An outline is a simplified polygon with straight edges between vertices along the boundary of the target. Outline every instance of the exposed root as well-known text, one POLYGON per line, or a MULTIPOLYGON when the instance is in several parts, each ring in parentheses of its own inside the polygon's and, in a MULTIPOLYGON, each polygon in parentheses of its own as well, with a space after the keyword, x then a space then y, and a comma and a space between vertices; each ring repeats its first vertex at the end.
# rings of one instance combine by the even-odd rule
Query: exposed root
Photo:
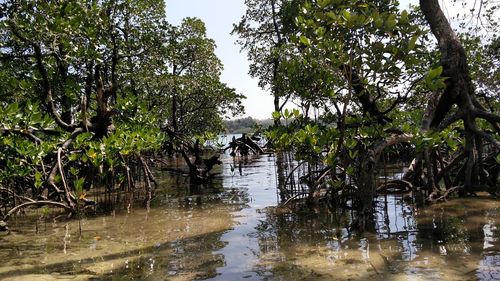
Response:
POLYGON ((75 205, 73 201, 74 199, 69 190, 69 188, 67 184, 62 166, 61 160, 62 148, 59 148, 57 154, 57 166, 60 173, 63 184, 64 191, 66 198, 67 201, 70 207, 74 209, 75 207, 75 205))
POLYGON ((12 190, 2 187, 0 187, 0 192, 4 192, 9 194, 13 196, 22 201, 34 202, 36 201, 32 199, 24 196, 21 196, 16 193, 12 190))
POLYGON ((11 216, 20 210, 27 207, 32 206, 40 206, 49 205, 63 208, 69 211, 73 212, 75 210, 74 209, 62 203, 53 201, 37 201, 33 202, 27 202, 19 205, 13 208, 3 217, 3 221, 7 221, 11 216))
POLYGON ((429 196, 428 201, 433 202, 443 201, 447 200, 452 193, 460 191, 464 189, 464 186, 456 186, 447 190, 443 195, 438 197, 437 195, 432 196, 434 193, 429 196))
POLYGON ((308 193, 300 193, 296 194, 284 202, 281 206, 283 206, 283 207, 287 205, 291 202, 302 196, 305 196, 310 194, 308 193))
POLYGON ((150 175, 148 173, 148 167, 146 162, 143 157, 139 155, 138 157, 141 163, 141 165, 144 175, 146 186, 146 191, 148 196, 147 201, 148 202, 152 199, 152 195, 154 191, 151 185, 150 175))
POLYGON ((390 181, 389 181, 385 184, 380 185, 377 189, 377 193, 402 192, 406 192, 413 191, 414 187, 412 183, 408 181, 404 180, 392 180, 390 181))

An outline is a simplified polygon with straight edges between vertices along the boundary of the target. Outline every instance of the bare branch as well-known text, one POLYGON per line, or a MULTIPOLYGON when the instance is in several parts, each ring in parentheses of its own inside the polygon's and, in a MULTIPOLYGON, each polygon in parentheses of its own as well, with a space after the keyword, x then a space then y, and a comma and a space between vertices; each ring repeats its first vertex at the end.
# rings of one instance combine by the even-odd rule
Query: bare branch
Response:
POLYGON ((11 129, 1 128, 0 131, 0 135, 17 134, 22 136, 32 141, 37 144, 41 144, 42 142, 42 140, 33 134, 33 132, 28 129, 29 130, 17 129, 11 129))

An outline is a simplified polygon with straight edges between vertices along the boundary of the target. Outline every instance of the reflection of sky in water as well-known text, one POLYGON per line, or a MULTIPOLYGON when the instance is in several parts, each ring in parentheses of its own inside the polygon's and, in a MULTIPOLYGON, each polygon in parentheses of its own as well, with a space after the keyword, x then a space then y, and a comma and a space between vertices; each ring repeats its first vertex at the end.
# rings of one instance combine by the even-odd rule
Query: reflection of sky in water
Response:
MULTIPOLYGON (((161 203, 148 214, 140 208, 123 216, 103 217, 92 222, 107 221, 96 226, 102 236, 116 236, 115 243, 107 238, 82 241, 90 252, 98 252, 106 245, 120 252, 122 248, 126 250, 120 275, 138 277, 130 280, 160 280, 177 277, 189 271, 204 273, 194 279, 212 278, 218 280, 446 280, 500 280, 500 255, 499 232, 496 222, 498 215, 498 204, 490 199, 485 203, 475 199, 459 199, 426 207, 417 211, 403 201, 400 196, 390 195, 377 198, 374 225, 375 233, 360 233, 351 227, 355 218, 354 213, 330 214, 323 212, 317 214, 273 213, 276 202, 276 182, 274 157, 265 156, 255 159, 249 158, 247 162, 242 164, 242 173, 231 173, 230 166, 238 167, 239 163, 228 157, 221 158, 226 164, 221 168, 220 193, 202 189, 191 193, 182 187, 158 197, 161 203), (140 252, 128 254, 134 244, 140 252), (310 275, 315 270, 324 275, 310 275), (150 223, 144 221, 144 215, 150 218, 150 223)), ((72 236, 69 251, 74 251, 79 242, 72 236)), ((63 241, 64 231, 62 227, 62 234, 58 232, 57 246, 63 241)), ((92 225, 84 224, 84 231, 92 225)), ((4 256, 8 263, 12 256, 4 256)))
POLYGON ((487 255, 487 254, 482 258, 484 259, 480 261, 478 269, 476 273, 476 277, 481 280, 500 280, 500 255, 497 254, 499 253, 490 253, 493 255, 487 255))
MULTIPOLYGON (((419 215, 419 224, 417 225, 416 211, 398 195, 380 196, 377 200, 375 219, 375 240, 363 235, 357 236, 345 225, 351 225, 353 221, 349 214, 343 224, 331 224, 320 215, 311 217, 300 222, 300 216, 292 215, 280 215, 281 224, 265 215, 262 208, 276 203, 269 193, 269 188, 275 185, 273 158, 266 158, 244 165, 243 175, 236 174, 232 179, 234 187, 247 189, 249 197, 247 208, 237 212, 235 220, 238 224, 235 228, 222 236, 222 241, 227 242, 226 246, 213 253, 224 255, 225 265, 217 270, 216 280, 261 280, 271 276, 280 277, 279 268, 286 266, 288 270, 298 264, 302 265, 310 263, 312 267, 321 265, 326 271, 335 268, 344 273, 358 267, 363 271, 372 267, 385 272, 390 272, 402 280, 451 280, 448 275, 448 267, 452 267, 452 276, 464 270, 470 274, 464 280, 475 275, 481 280, 490 280, 497 277, 499 260, 498 251, 492 251, 491 255, 483 253, 480 259, 471 256, 471 262, 477 270, 472 270, 470 263, 465 269, 458 264, 472 254, 479 254, 476 248, 471 254, 470 235, 473 235, 474 228, 464 225, 464 218, 459 218, 443 216, 439 208, 426 215, 419 215), (288 243, 282 240, 290 239, 294 242, 288 243), (387 265, 380 264, 382 257, 387 265), (276 266, 278 271, 272 270, 276 266)), ((497 243, 494 221, 496 214, 492 214, 490 223, 481 225, 478 229, 484 231, 484 247, 495 247, 497 243)), ((483 236, 480 235, 482 249, 483 236)))
POLYGON ((368 239, 364 238, 361 238, 359 242, 359 250, 361 253, 363 261, 369 261, 370 257, 369 251, 370 247, 368 239))
POLYGON ((495 242, 497 241, 497 237, 494 236, 494 231, 497 229, 495 225, 494 226, 494 221, 490 220, 487 224, 485 224, 483 228, 484 238, 484 244, 483 249, 487 249, 493 247, 495 242))
POLYGON ((377 239, 381 240, 384 239, 395 238, 400 242, 401 250, 402 260, 406 261, 410 261, 416 258, 418 250, 417 239, 417 224, 414 215, 413 209, 409 206, 400 198, 396 196, 382 196, 378 198, 375 217, 376 223, 377 239))
POLYGON ((259 238, 256 234, 256 227, 260 221, 265 220, 265 213, 258 212, 258 208, 262 208, 276 205, 276 197, 267 195, 271 192, 275 192, 274 187, 276 183, 276 179, 274 173, 274 157, 261 157, 257 159, 249 159, 247 163, 233 163, 231 159, 225 159, 235 166, 239 165, 243 165, 242 174, 237 174, 233 176, 230 172, 230 165, 225 165, 224 174, 232 176, 228 183, 238 189, 246 189, 249 197, 250 205, 234 214, 236 225, 232 230, 228 231, 222 235, 221 241, 226 242, 225 247, 213 253, 216 254, 224 255, 225 262, 224 267, 216 269, 218 274, 213 280, 253 280, 258 279, 257 273, 252 271, 253 266, 257 263, 259 254, 259 238))
MULTIPOLYGON (((347 254, 347 252, 344 252, 343 249, 349 249, 348 243, 350 239, 350 234, 346 228, 341 228, 343 229, 338 229, 338 237, 335 237, 331 240, 326 241, 326 247, 328 250, 327 259, 329 263, 333 264, 335 261, 343 259, 347 254)), ((369 257, 369 243, 367 239, 363 238, 359 242, 359 250, 364 253, 363 257, 369 257)))
POLYGON ((411 267, 405 270, 406 276, 405 280, 411 281, 414 280, 442 280, 439 270, 439 269, 435 268, 411 267))
MULTIPOLYGON (((416 259, 419 257, 418 252, 422 250, 422 243, 434 243, 431 241, 419 241, 417 235, 419 231, 412 207, 407 205, 399 196, 379 196, 377 204, 377 211, 375 215, 375 220, 376 236, 378 240, 397 239, 400 248, 401 260, 405 262, 413 261, 415 264, 406 266, 404 270, 406 274, 407 280, 419 280, 423 277, 430 280, 441 280, 444 274, 439 267, 431 267, 425 266, 428 262, 427 253, 422 253, 422 259, 416 259)), ((481 253, 482 258, 474 272, 478 280, 500 280, 500 257, 498 250, 498 230, 495 224, 496 213, 496 209, 485 211, 486 223, 478 226, 478 230, 482 230, 483 237, 482 249, 485 250, 481 253)), ((453 222, 457 217, 450 216, 441 218, 437 221, 433 218, 431 227, 440 231, 444 231, 443 227, 447 226, 452 228, 448 230, 453 232, 445 235, 449 241, 444 241, 439 239, 434 241, 438 245, 432 250, 445 257, 451 253, 455 255, 462 253, 464 257, 470 255, 471 247, 469 239, 473 228, 468 229, 469 226, 463 225, 463 220, 453 228, 453 222)), ((365 246, 361 246, 360 250, 364 258, 367 251, 365 246)), ((362 239, 359 245, 363 245, 362 239)))
MULTIPOLYGON (((483 251, 483 259, 479 263, 478 269, 476 273, 476 277, 481 280, 500 280, 500 256, 497 251, 492 250, 490 251, 483 251)), ((484 236, 483 250, 494 248, 498 238, 495 234, 495 232, 498 234, 494 219, 489 219, 487 223, 482 228, 484 236)), ((487 218, 491 215, 487 211, 487 218)))

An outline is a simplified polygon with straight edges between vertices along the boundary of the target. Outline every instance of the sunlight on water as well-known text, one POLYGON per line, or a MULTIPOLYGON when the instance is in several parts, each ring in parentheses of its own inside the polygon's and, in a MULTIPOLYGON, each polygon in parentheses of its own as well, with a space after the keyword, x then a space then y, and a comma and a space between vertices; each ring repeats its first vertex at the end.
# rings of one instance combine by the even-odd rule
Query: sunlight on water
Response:
POLYGON ((82 236, 79 235, 78 220, 67 221, 64 217, 53 219, 38 219, 42 212, 17 218, 10 222, 12 233, 0 236, 0 280, 280 280, 500 280, 500 248, 498 222, 498 200, 483 198, 458 199, 439 204, 418 208, 405 202, 400 196, 388 195, 377 198, 372 230, 361 234, 350 228, 354 218, 350 212, 329 213, 326 209, 317 214, 290 213, 276 207, 277 201, 274 157, 265 156, 240 162, 225 157, 221 176, 212 183, 211 187, 190 187, 186 181, 161 172, 162 186, 148 211, 138 206, 119 209, 111 214, 82 219, 82 236))

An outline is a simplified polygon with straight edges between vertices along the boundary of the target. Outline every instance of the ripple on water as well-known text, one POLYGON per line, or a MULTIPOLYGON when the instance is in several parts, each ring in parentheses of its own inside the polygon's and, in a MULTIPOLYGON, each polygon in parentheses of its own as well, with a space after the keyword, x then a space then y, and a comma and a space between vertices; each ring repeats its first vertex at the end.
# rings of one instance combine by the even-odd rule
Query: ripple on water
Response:
POLYGON ((335 213, 323 210, 318 213, 290 213, 276 208, 276 183, 274 157, 263 156, 259 158, 251 158, 241 163, 242 174, 230 172, 230 164, 237 168, 240 164, 229 158, 224 159, 221 177, 211 184, 215 188, 189 186, 188 182, 165 173, 157 175, 163 182, 149 211, 135 206, 128 212, 116 210, 113 214, 82 219, 82 237, 78 232, 78 221, 40 221, 36 212, 24 218, 14 219, 11 223, 12 234, 0 236, 0 280, 253 280, 486 280, 500 280, 500 248, 498 222, 498 200, 483 198, 459 199, 418 209, 406 203, 398 196, 386 196, 377 199, 372 231, 363 233, 356 232, 350 226, 354 218, 349 212, 335 213))

